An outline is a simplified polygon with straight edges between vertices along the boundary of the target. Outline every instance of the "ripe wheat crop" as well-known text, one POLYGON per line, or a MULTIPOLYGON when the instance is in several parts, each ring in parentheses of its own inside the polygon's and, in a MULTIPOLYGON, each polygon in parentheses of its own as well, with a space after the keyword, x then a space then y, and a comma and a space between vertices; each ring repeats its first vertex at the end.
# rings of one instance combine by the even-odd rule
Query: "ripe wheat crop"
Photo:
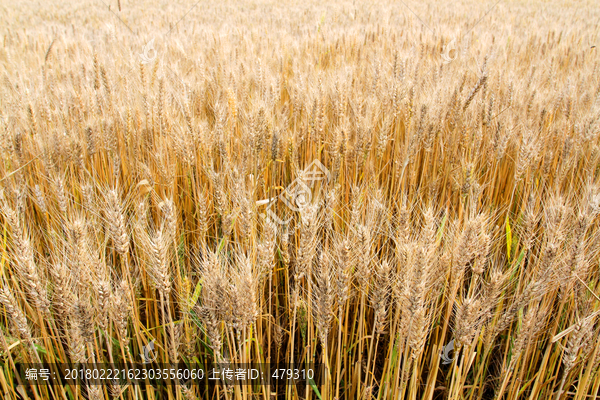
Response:
POLYGON ((600 104, 599 7, 595 2, 423 2, 210 1, 195 3, 71 0, 62 3, 2 0, 0 58, 0 399, 408 399, 593 399, 600 394, 600 104), (64 382, 55 386, 25 379, 18 365, 77 366, 99 363, 134 366, 145 360, 147 365, 313 365, 319 378, 294 385, 163 383, 140 385, 114 380, 98 385, 64 382))

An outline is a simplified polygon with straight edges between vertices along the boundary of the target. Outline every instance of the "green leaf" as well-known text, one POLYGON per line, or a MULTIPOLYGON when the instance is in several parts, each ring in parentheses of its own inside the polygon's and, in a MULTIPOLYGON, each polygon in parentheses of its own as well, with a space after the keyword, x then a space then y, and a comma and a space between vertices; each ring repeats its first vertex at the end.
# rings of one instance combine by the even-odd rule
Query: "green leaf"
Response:
POLYGON ((519 267, 525 255, 525 249, 523 249, 520 254, 517 260, 515 268, 516 270, 519 267))
POLYGON ((45 348, 38 344, 34 344, 34 346, 38 352, 40 352, 44 354, 47 354, 47 352, 45 348))
POLYGON ((202 278, 197 284, 195 288, 194 292, 191 299, 191 304, 194 305, 196 304, 201 292, 203 279, 202 281, 202 278))
POLYGON ((316 394, 319 399, 320 400, 322 400, 322 397, 319 390, 318 389, 314 381, 315 380, 310 379, 309 382, 310 385, 313 390, 316 394))
POLYGON ((508 259, 509 261, 511 256, 512 240, 512 232, 508 217, 507 215, 506 220, 506 231, 507 249, 507 253, 508 259))
POLYGON ((440 243, 442 239, 443 233, 445 229, 447 220, 448 218, 448 214, 446 213, 443 218, 442 222, 438 230, 436 239, 438 243, 440 243))
POLYGON ((223 250, 225 243, 225 237, 223 237, 220 242, 220 244, 219 244, 217 253, 219 253, 223 250))

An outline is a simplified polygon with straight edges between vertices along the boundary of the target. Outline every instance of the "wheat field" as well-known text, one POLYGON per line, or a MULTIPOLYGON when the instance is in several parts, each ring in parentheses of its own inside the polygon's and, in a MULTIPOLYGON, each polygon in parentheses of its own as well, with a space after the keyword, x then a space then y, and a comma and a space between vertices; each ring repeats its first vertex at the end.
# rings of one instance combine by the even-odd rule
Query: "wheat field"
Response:
POLYGON ((254 1, 187 2, 112 0, 69 0, 62 3, 2 0, 0 62, 0 398, 5 399, 450 399, 594 399, 600 396, 600 108, 599 5, 591 1, 378 2, 254 1), (93 363, 136 365, 144 354, 154 356, 146 365, 283 364, 314 365, 320 378, 294 385, 166 384, 137 385, 115 380, 100 385, 68 383, 49 385, 24 379, 18 365, 82 365, 93 363))

